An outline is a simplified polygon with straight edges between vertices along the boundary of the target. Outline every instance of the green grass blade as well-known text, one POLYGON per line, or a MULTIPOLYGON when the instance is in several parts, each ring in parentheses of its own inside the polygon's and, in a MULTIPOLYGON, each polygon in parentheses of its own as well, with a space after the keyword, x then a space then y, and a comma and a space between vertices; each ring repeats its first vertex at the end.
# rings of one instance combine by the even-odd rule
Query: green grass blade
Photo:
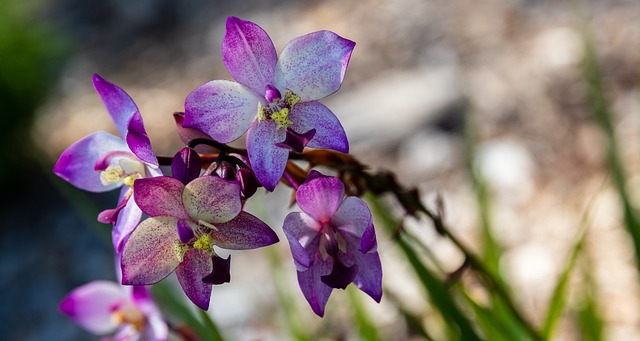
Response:
POLYGON ((360 294, 353 286, 349 286, 347 290, 347 295, 349 296, 355 321, 358 329, 359 336, 359 340, 374 341, 381 340, 378 331, 376 327, 370 319, 366 311, 362 306, 362 304, 358 295, 360 294))
POLYGON ((212 338, 210 339, 213 341, 224 341, 224 339, 219 330, 217 326, 211 318, 211 317, 206 311, 199 309, 197 309, 205 327, 207 327, 209 331, 212 338))

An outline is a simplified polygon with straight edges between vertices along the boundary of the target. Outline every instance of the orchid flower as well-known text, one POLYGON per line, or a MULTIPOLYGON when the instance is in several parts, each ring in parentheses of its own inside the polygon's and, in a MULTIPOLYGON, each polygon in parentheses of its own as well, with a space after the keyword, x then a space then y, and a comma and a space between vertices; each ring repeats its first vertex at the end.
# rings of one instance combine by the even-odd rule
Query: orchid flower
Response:
POLYGON ((377 243, 370 210, 362 200, 352 195, 343 200, 345 192, 343 183, 338 178, 325 176, 315 170, 309 173, 308 180, 299 187, 296 193, 296 201, 303 212, 290 213, 285 219, 283 229, 288 240, 297 271, 298 282, 304 295, 314 312, 323 317, 325 307, 333 288, 345 289, 351 282, 379 303, 382 295, 381 281, 382 277, 381 263, 376 248, 377 243))
POLYGON ((117 127, 122 138, 103 132, 96 132, 81 139, 70 146, 63 152, 53 169, 54 173, 78 188, 92 192, 103 192, 122 187, 116 208, 103 211, 98 217, 99 222, 113 223, 112 238, 116 252, 120 252, 124 243, 140 220, 142 212, 131 198, 133 191, 133 183, 137 179, 162 175, 159 165, 144 127, 141 115, 135 103, 122 89, 94 73, 93 84, 117 127))
POLYGON ((175 270, 179 282, 184 292, 191 301, 203 310, 208 309, 213 284, 221 284, 230 281, 229 267, 231 258, 223 259, 216 254, 214 246, 227 249, 252 249, 273 244, 278 241, 277 235, 262 221, 250 214, 243 211, 240 193, 241 188, 238 181, 229 181, 216 176, 208 176, 197 177, 197 173, 189 170, 199 168, 187 165, 197 158, 184 158, 186 154, 178 153, 177 157, 182 161, 172 163, 173 174, 180 179, 166 176, 137 180, 134 187, 134 197, 139 207, 151 217, 140 223, 124 246, 121 259, 122 273, 122 283, 128 285, 147 285, 156 283, 166 277, 175 270))
POLYGON ((247 149, 250 163, 258 180, 268 191, 273 191, 284 172, 290 149, 301 152, 305 146, 348 152, 348 142, 343 128, 334 114, 318 100, 328 96, 340 88, 355 43, 328 31, 318 31, 294 39, 287 44, 278 58, 274 45, 266 32, 256 24, 230 16, 226 23, 226 32, 222 45, 222 53, 224 64, 236 82, 221 80, 211 81, 194 90, 186 99, 183 127, 200 130, 218 142, 227 143, 237 139, 247 132, 247 149))
POLYGON ((106 335, 114 333, 113 341, 163 341, 167 339, 168 333, 168 328, 162 317, 147 288, 142 286, 126 287, 113 282, 100 280, 91 282, 75 289, 62 301, 59 307, 60 311, 69 317, 82 328, 96 335, 106 335))

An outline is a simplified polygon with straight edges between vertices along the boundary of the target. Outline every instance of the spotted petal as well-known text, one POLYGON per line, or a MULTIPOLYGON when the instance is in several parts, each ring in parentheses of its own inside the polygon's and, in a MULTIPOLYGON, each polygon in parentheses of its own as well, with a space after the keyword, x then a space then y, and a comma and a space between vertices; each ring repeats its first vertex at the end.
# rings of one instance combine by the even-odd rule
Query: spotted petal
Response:
POLYGON ((273 191, 284 172, 289 153, 288 149, 277 147, 275 143, 283 141, 285 137, 285 129, 276 129, 276 122, 266 120, 253 124, 250 128, 247 135, 247 148, 249 159, 255 175, 259 182, 269 191, 273 191))
POLYGON ((274 76, 275 67, 277 60, 277 55, 273 44, 267 33, 260 27, 254 23, 242 20, 235 17, 228 17, 226 24, 226 30, 222 46, 222 56, 225 65, 234 79, 238 82, 250 88, 255 92, 259 94, 263 94, 267 85, 272 85, 274 76))
POLYGON ((60 304, 59 308, 61 312, 68 316, 76 323, 88 331, 95 334, 102 335, 109 333, 115 330, 117 326, 112 319, 111 315, 113 307, 127 300, 126 292, 117 284, 109 281, 93 281, 77 288, 64 298, 60 304))
POLYGON ((163 177, 145 178, 139 179, 134 182, 134 198, 141 210, 150 216, 168 216, 175 217, 179 219, 191 219, 183 206, 182 197, 185 186, 177 179, 171 177, 161 176, 163 177))
POLYGON ((344 153, 348 153, 349 149, 348 142, 344 129, 336 116, 324 105, 316 101, 310 101, 312 102, 300 103, 294 106, 289 115, 289 119, 293 122, 290 128, 297 132, 305 132, 315 128, 315 134, 312 139, 308 142, 307 146, 313 148, 332 149, 344 153))
POLYGON ((225 180, 215 176, 204 176, 194 180, 185 186, 182 196, 184 207, 193 221, 203 221, 211 224, 215 224, 227 222, 237 216, 242 209, 242 203, 240 197, 240 186, 238 182, 225 180))
POLYGON ((243 211, 238 214, 235 218, 230 221, 216 225, 217 230, 212 230, 211 234, 215 240, 215 244, 221 248, 237 250, 253 249, 273 244, 279 240, 274 231, 265 223, 256 217, 243 211))
POLYGON ((275 84, 278 89, 289 89, 299 96, 304 101, 318 100, 336 92, 341 86, 352 51, 355 46, 355 42, 343 38, 330 31, 318 31, 294 39, 285 46, 278 60, 275 75, 275 84))
POLYGON ((114 122, 119 132, 123 139, 126 139, 128 130, 127 127, 129 121, 131 117, 138 109, 136 105, 129 95, 123 90, 117 86, 107 81, 97 74, 93 74, 93 83, 96 90, 103 102, 114 122))
MULTIPOLYGON (((311 216, 316 220, 323 223, 329 222, 342 202, 345 191, 343 183, 338 179, 334 177, 322 176, 314 176, 312 179, 307 181, 300 186, 296 193, 296 200, 299 206, 303 211, 311 216)), ((317 173, 315 170, 311 173, 317 173)))
POLYGON ((81 139, 70 146, 63 152, 53 169, 54 173, 73 185, 81 189, 93 192, 102 192, 111 190, 119 187, 121 183, 114 183, 104 186, 100 180, 100 174, 94 170, 95 163, 108 153, 116 151, 120 151, 129 153, 129 149, 122 139, 105 132, 97 132, 81 139))
POLYGON ((177 218, 171 217, 152 217, 141 222, 131 235, 124 246, 121 259, 122 277, 122 284, 129 285, 147 285, 154 284, 166 277, 177 267, 180 262, 179 256, 174 243, 179 240, 177 229, 177 218))
POLYGON ((187 296, 195 305, 204 310, 208 310, 212 288, 212 284, 207 284, 203 282, 203 278, 210 274, 213 269, 211 256, 207 253, 197 249, 190 249, 185 253, 183 262, 176 268, 176 274, 179 282, 183 290, 187 296))
POLYGON ((256 116, 260 97, 250 89, 236 82, 218 80, 207 83, 197 88, 186 97, 185 104, 185 113, 182 127, 196 129, 208 135, 215 140, 222 143, 227 143, 237 139, 247 131, 251 122, 256 116))

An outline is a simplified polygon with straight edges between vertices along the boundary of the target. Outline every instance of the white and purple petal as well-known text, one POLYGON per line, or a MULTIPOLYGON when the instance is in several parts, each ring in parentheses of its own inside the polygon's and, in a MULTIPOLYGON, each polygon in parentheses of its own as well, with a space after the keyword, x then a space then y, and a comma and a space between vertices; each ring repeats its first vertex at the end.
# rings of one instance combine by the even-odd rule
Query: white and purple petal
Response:
POLYGON ((121 257, 122 280, 122 284, 129 285, 147 285, 154 284, 166 277, 180 264, 180 258, 175 247, 179 237, 177 231, 177 223, 178 219, 173 217, 152 217, 142 221, 133 232, 124 246, 121 257))
POLYGON ((227 222, 237 216, 242 209, 242 204, 240 196, 240 184, 236 181, 228 181, 216 176, 203 176, 192 181, 186 185, 182 194, 182 201, 187 212, 193 221, 203 221, 208 223, 215 224, 227 222))
POLYGON ((324 105, 316 101, 296 104, 291 110, 288 117, 293 122, 289 128, 299 133, 303 133, 315 129, 315 133, 312 139, 308 142, 307 146, 313 148, 329 149, 348 154, 349 148, 347 137, 343 127, 336 116, 324 105))
POLYGON ((304 101, 309 101, 321 99, 337 91, 340 87, 343 80, 352 51, 355 46, 355 42, 345 39, 330 31, 318 31, 294 39, 287 44, 280 55, 276 68, 275 77, 275 86, 281 90, 290 89, 304 101))
POLYGON ((97 74, 93 74, 93 83, 96 90, 103 102, 114 122, 123 140, 126 139, 128 130, 127 126, 130 119, 133 114, 138 111, 136 104, 126 92, 117 86, 107 81, 97 74))
POLYGON ((121 183, 117 182, 107 185, 103 185, 100 179, 100 173, 95 170, 96 163, 100 160, 107 154, 113 152, 123 152, 130 153, 129 149, 122 139, 105 132, 96 132, 81 139, 70 146, 62 153, 53 169, 54 173, 66 181, 79 188, 87 191, 96 192, 102 192, 111 190, 119 187, 121 183))
POLYGON ((288 214, 284 221, 283 230, 288 240, 295 264, 298 271, 303 271, 308 269, 314 256, 306 249, 312 244, 316 244, 312 250, 316 250, 319 242, 318 237, 322 225, 305 213, 293 212, 288 214))
POLYGON ((137 179, 134 183, 134 198, 140 209, 151 217, 158 216, 168 216, 175 217, 179 219, 190 219, 188 214, 183 205, 182 197, 185 186, 177 179, 171 177, 161 176, 163 177, 145 178, 137 179))
POLYGON ((237 139, 245 133, 252 121, 257 115, 258 105, 261 97, 248 88, 236 82, 217 80, 207 83, 197 88, 186 97, 185 104, 185 112, 182 127, 196 129, 208 135, 213 139, 221 143, 227 143, 237 139))
POLYGON ((226 30, 222 45, 222 55, 224 63, 233 78, 238 82, 250 88, 255 92, 262 95, 265 93, 267 86, 273 84, 274 75, 277 58, 276 50, 271 40, 266 32, 259 26, 252 22, 239 19, 235 17, 229 17, 226 22, 226 30))
POLYGON ((324 223, 328 223, 332 218, 335 213, 342 202, 345 191, 343 183, 338 179, 334 177, 320 176, 307 181, 300 186, 296 193, 296 200, 300 208, 319 222, 324 223))
POLYGON ((59 307, 60 311, 69 317, 76 323, 88 331, 102 336, 115 330, 117 326, 112 319, 112 314, 117 307, 128 300, 125 291, 117 284, 113 282, 100 280, 88 283, 75 289, 66 297, 62 301, 59 307))
POLYGON ((288 149, 278 147, 274 144, 285 140, 285 129, 277 129, 276 122, 264 120, 265 121, 255 122, 249 129, 247 136, 247 150, 250 162, 256 177, 261 184, 269 191, 273 191, 283 174, 285 169, 289 153, 288 149))
POLYGON ((227 249, 242 250, 253 249, 273 244, 279 241, 275 232, 265 223, 256 217, 246 212, 242 211, 233 219, 225 223, 215 224, 216 229, 209 232, 214 239, 216 246, 227 249))
POLYGON ((183 290, 187 296, 195 305, 204 310, 208 310, 212 288, 212 285, 203 282, 203 278, 212 273, 212 260, 210 254, 201 250, 192 248, 185 253, 183 262, 176 268, 176 274, 179 282, 183 290))

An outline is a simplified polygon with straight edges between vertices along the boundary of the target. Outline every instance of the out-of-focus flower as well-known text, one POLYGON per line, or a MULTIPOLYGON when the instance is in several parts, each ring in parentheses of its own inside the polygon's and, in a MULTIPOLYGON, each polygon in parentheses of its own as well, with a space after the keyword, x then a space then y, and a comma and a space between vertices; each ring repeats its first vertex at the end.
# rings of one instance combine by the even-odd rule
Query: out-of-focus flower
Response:
POLYGON ((175 178, 166 176, 137 180, 134 187, 134 197, 139 207, 150 217, 139 224, 123 248, 121 263, 122 267, 122 283, 132 285, 145 285, 157 283, 175 270, 178 279, 185 293, 193 303, 204 310, 208 309, 212 284, 221 284, 230 280, 229 265, 230 258, 222 259, 214 251, 214 246, 227 249, 252 249, 272 244, 278 241, 277 235, 262 221, 250 214, 243 211, 240 195, 240 184, 236 181, 228 181, 217 176, 205 176, 194 179, 186 184, 175 178))
POLYGON ((268 34, 257 24, 229 16, 226 25, 226 32, 222 45, 222 54, 225 65, 236 82, 217 80, 206 83, 192 92, 185 101, 185 113, 182 126, 202 131, 218 142, 227 143, 240 137, 247 131, 247 147, 250 163, 257 178, 267 190, 273 191, 284 171, 290 148, 299 152, 305 147, 332 149, 341 152, 348 152, 348 142, 342 126, 334 114, 325 106, 317 101, 337 91, 341 85, 355 43, 328 31, 319 31, 296 38, 286 45, 279 58, 268 34))
POLYGON ((122 187, 118 204, 116 208, 103 211, 97 219, 101 222, 114 224, 112 235, 115 250, 120 252, 124 243, 140 220, 142 212, 131 198, 134 181, 141 178, 163 175, 144 127, 141 115, 135 103, 122 89, 94 74, 93 79, 94 86, 112 118, 122 138, 103 132, 97 132, 81 139, 70 146, 63 152, 53 169, 54 173, 78 188, 93 192, 103 192, 122 187))
POLYGON ((90 332, 97 335, 108 335, 115 332, 112 341, 163 341, 167 339, 168 333, 168 328, 162 317, 147 288, 142 286, 126 287, 110 281, 93 281, 75 289, 62 301, 59 307, 60 311, 69 317, 80 326, 90 332))
POLYGON ((382 270, 379 256, 376 250, 377 243, 371 213, 366 204, 359 198, 350 196, 343 200, 345 192, 343 183, 338 178, 325 176, 313 170, 309 175, 308 180, 299 187, 296 193, 296 200, 303 213, 290 213, 285 219, 283 228, 289 243, 297 271, 299 284, 305 297, 317 315, 323 316, 325 307, 333 288, 345 289, 352 282, 379 303, 382 295, 382 270))

